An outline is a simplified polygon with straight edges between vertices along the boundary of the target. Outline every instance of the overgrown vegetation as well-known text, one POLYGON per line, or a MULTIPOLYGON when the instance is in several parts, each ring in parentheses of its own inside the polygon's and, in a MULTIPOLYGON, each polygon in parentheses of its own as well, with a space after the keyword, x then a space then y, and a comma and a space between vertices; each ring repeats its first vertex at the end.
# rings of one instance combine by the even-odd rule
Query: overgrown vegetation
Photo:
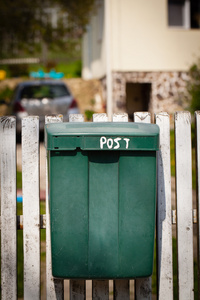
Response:
POLYGON ((80 39, 84 32, 91 16, 95 10, 95 0, 75 0, 77 1, 70 0, 66 1, 62 0, 37 0, 33 2, 22 0, 15 1, 9 0, 1 0, 0 5, 0 57, 17 57, 21 55, 28 54, 42 53, 42 55, 45 59, 47 49, 63 49, 69 54, 70 51, 75 48, 77 44, 80 44, 80 39))
MULTIPOLYGON (((187 90, 189 94, 189 109, 193 117, 195 111, 196 111, 200 110, 200 58, 195 65, 194 63, 189 70, 189 73, 190 79, 188 82, 187 86, 187 90)), ((192 118, 192 124, 191 128, 192 132, 192 145, 194 148, 195 144, 195 129, 194 118, 192 118)))
POLYGON ((191 113, 193 113, 198 110, 200 110, 200 59, 196 64, 192 65, 192 66, 189 71, 190 79, 187 86, 187 89, 191 98, 190 105, 190 109, 191 113))
MULTIPOLYGON (((67 78, 77 78, 81 77, 81 75, 82 65, 81 60, 77 59, 67 63, 57 63, 57 59, 49 59, 43 64, 35 64, 30 65, 26 64, 12 65, 0 65, 0 69, 6 71, 6 78, 21 77, 28 78, 30 73, 30 72, 34 71, 43 70, 44 72, 48 72, 53 69, 57 72, 61 72, 64 73, 64 77, 67 78)), ((1 94, 6 92, 4 87, 4 90, 0 91, 0 99, 2 99, 1 94)))
POLYGON ((92 110, 86 110, 85 112, 85 116, 87 121, 92 121, 93 114, 96 113, 92 110))
POLYGON ((13 88, 12 90, 9 86, 5 86, 4 88, 0 89, 0 100, 6 100, 4 101, 9 102, 13 92, 13 88))

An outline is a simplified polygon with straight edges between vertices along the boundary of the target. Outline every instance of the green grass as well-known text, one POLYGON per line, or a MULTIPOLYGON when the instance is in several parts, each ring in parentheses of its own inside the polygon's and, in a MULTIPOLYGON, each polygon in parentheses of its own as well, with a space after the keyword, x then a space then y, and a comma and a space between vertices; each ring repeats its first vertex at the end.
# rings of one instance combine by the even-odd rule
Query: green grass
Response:
POLYGON ((22 172, 21 171, 17 171, 17 189, 22 189, 22 172))
POLYGON ((40 64, 32 65, 29 68, 29 72, 36 71, 37 71, 40 69, 41 69, 45 72, 49 72, 51 68, 52 70, 53 68, 56 72, 60 72, 64 73, 64 77, 67 78, 77 78, 81 77, 81 69, 82 67, 81 62, 80 60, 69 63, 63 63, 55 64, 55 66, 52 62, 52 66, 48 67, 45 66, 40 64))
MULTIPOLYGON (((80 59, 75 60, 67 63, 63 62, 64 63, 55 63, 57 62, 53 58, 48 60, 46 64, 42 64, 18 65, 14 65, 10 66, 0 65, 0 69, 6 71, 6 78, 18 77, 22 77, 25 78, 29 77, 29 73, 33 71, 37 71, 41 69, 45 72, 49 72, 52 68, 53 69, 57 72, 63 72, 65 78, 77 78, 81 77, 82 63, 80 59)), ((0 95, 2 95, 0 99, 5 99, 10 98, 12 94, 12 90, 8 87, 7 87, 0 91, 0 95)))
POLYGON ((174 130, 171 130, 170 133, 170 147, 171 163, 171 176, 175 176, 175 141, 174 130))

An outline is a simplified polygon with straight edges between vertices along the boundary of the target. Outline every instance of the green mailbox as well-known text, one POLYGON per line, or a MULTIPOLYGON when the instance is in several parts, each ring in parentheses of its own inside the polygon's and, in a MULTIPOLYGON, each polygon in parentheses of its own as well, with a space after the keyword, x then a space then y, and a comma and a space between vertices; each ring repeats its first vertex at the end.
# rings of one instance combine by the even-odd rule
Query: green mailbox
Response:
POLYGON ((55 123, 46 125, 46 147, 48 151, 50 210, 52 265, 52 273, 54 277, 64 278, 105 279, 112 279, 146 277, 152 275, 153 265, 154 239, 155 231, 156 191, 156 152, 159 147, 159 127, 154 124, 132 123, 55 123))

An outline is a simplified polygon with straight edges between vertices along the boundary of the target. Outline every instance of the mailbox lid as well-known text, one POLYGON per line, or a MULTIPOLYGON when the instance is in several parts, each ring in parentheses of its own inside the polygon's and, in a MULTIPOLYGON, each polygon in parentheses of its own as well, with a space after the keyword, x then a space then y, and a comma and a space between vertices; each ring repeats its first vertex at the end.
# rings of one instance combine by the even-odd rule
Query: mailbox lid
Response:
POLYGON ((46 146, 47 150, 74 150, 78 148, 82 150, 146 150, 153 151, 159 150, 159 128, 156 124, 130 123, 116 123, 112 122, 102 123, 94 123, 53 123, 45 125, 46 133, 46 146))

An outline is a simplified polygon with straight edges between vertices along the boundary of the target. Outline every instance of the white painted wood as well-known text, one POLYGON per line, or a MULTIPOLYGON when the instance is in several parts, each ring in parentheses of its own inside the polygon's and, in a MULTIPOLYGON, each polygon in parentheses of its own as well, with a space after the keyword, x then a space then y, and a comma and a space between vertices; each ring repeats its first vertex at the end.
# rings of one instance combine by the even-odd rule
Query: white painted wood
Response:
MULTIPOLYGON (((129 280, 114 280, 114 300, 129 300, 130 298, 129 284, 129 280)), ((113 122, 128 122, 128 114, 124 113, 113 114, 113 122)))
POLYGON ((128 122, 128 114, 126 113, 116 113, 112 115, 114 116, 113 117, 112 121, 115 122, 128 122))
POLYGON ((197 238, 197 244, 198 250, 197 254, 198 260, 197 258, 198 266, 198 295, 200 295, 200 111, 196 111, 198 112, 195 112, 196 133, 196 180, 197 198, 197 216, 198 228, 197 233, 198 231, 197 238))
POLYGON ((22 120, 22 174, 23 206, 23 227, 24 265, 24 299, 36 300, 40 299, 40 216, 39 181, 39 117, 33 116, 31 117, 27 117, 22 120))
MULTIPOLYGON (((50 220, 49 207, 48 186, 48 160, 47 162, 48 156, 48 150, 46 153, 46 299, 49 300, 60 300, 64 299, 64 283, 62 279, 57 279, 53 278, 52 274, 52 270, 51 249, 50 228, 50 220)), ((63 116, 61 115, 57 115, 55 116, 46 116, 45 119, 45 124, 52 123, 58 123, 63 121, 63 116)))
POLYGON ((96 114, 93 114, 93 122, 108 122, 108 117, 106 113, 100 113, 96 114))
MULTIPOLYGON (((109 280, 93 280, 92 283, 92 299, 95 300, 99 299, 104 300, 108 300, 109 298, 109 280)), ((102 113, 103 114, 93 114, 93 122, 107 122, 108 120, 108 118, 106 114, 102 113)))
MULTIPOLYGON (((18 223, 16 217, 16 150, 15 117, 0 117, 0 134, 1 144, 0 148, 1 174, 1 273, 1 299, 17 299, 16 236, 16 228, 24 226, 25 246, 24 262, 25 266, 25 282, 24 287, 25 299, 39 299, 38 288, 38 252, 38 234, 40 223, 38 209, 39 188, 38 177, 38 143, 36 131, 38 119, 34 117, 27 117, 23 122, 22 152, 23 160, 23 184, 24 218, 20 217, 18 223), (35 286, 34 293, 31 285, 35 286), (30 253, 34 253, 32 258, 30 253), (31 228, 30 232, 27 227, 31 228)), ((179 287, 179 299, 193 299, 193 240, 192 236, 193 222, 192 195, 191 160, 191 149, 190 114, 186 112, 178 112, 175 116, 176 152, 176 166, 177 220, 179 287)), ((158 299, 173 299, 172 293, 171 236, 170 222, 171 218, 170 208, 171 204, 169 138, 169 118, 166 113, 156 114, 156 122, 160 128, 160 138, 161 148, 158 159, 158 213, 157 217, 158 223, 157 231, 158 237, 158 299)), ((46 200, 47 208, 47 299, 64 299, 63 280, 53 280, 51 270, 50 225, 49 214, 49 204, 46 200)), ((93 299, 109 299, 109 289, 108 280, 94 280, 92 289, 93 299)), ((136 279, 136 299, 151 299, 151 279, 136 279)), ((129 299, 129 280, 124 280, 114 281, 114 299, 129 299)), ((71 285, 71 299, 85 299, 85 280, 72 280, 71 285)), ((195 113, 197 129, 197 186, 198 202, 200 198, 199 184, 200 140, 200 112, 195 113)), ((151 117, 149 113, 135 113, 135 122, 150 122, 151 117)), ((103 114, 92 117, 94 122, 108 121, 107 116, 103 114)), ((62 122, 62 116, 51 117, 47 116, 45 122, 62 122)), ((127 117, 118 114, 113 116, 113 122, 124 122, 127 117)), ((71 117, 72 122, 82 122, 84 118, 79 115, 71 117)), ((198 221, 200 218, 200 214, 198 209, 198 221)), ((48 190, 46 199, 48 198, 48 190)))
POLYGON ((82 114, 70 114, 69 117, 69 122, 84 122, 84 115, 82 114))
POLYGON ((15 117, 0 117, 0 129, 1 151, 1 220, 1 300, 10 300, 17 299, 17 245, 16 216, 16 122, 15 117))
POLYGON ((178 253, 178 277, 179 295, 179 299, 184 300, 190 300, 194 299, 194 294, 193 287, 194 289, 193 278, 193 228, 192 205, 192 171, 191 138, 191 116, 189 112, 176 112, 175 115, 175 130, 176 166, 176 187, 177 209, 177 231, 178 253))
MULTIPOLYGON (((151 277, 149 277, 147 278, 136 279, 135 282, 135 296, 137 300, 151 300, 152 298, 152 282, 151 277)), ((134 122, 151 123, 151 116, 149 112, 138 112, 134 113, 134 122)))
MULTIPOLYGON (((70 300, 85 300, 86 298, 86 281, 84 280, 70 280, 70 300)), ((74 114, 69 116, 69 121, 72 122, 84 122, 84 116, 81 114, 74 114)))
POLYGON ((160 150, 157 155, 157 184, 158 188, 157 195, 157 265, 157 274, 158 288, 157 292, 158 296, 158 299, 167 300, 173 300, 173 281, 172 258, 172 225, 171 202, 171 179, 170 156, 170 119, 167 113, 163 112, 156 115, 156 123, 160 129, 160 150))
POLYGON ((151 123, 151 114, 148 112, 135 112, 134 115, 134 122, 150 123, 151 123))

